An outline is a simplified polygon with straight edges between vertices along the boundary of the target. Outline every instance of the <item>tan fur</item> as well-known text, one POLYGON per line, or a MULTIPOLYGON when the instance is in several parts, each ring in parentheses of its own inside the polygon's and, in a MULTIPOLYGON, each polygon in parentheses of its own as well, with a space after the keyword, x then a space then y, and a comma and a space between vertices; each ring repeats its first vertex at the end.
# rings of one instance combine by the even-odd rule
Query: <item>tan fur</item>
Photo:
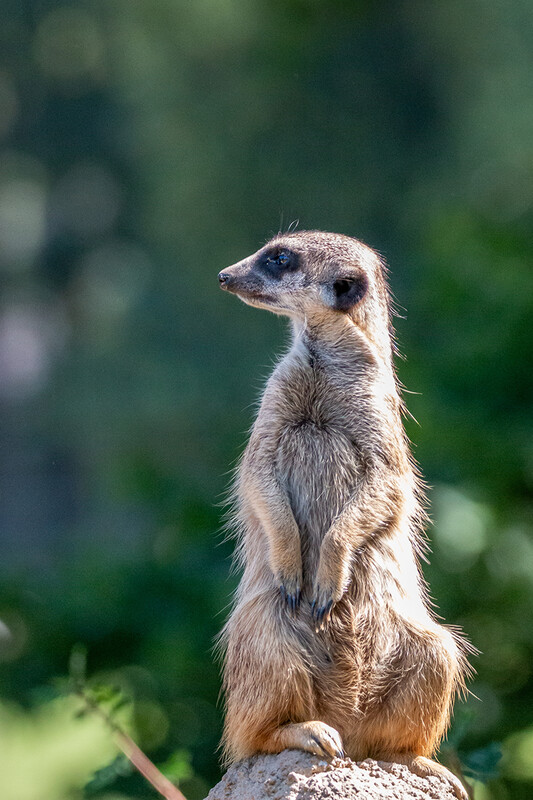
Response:
POLYGON ((353 238, 319 232, 300 232, 277 236, 259 252, 220 273, 221 284, 249 304, 290 316, 293 327, 293 344, 268 381, 236 481, 235 516, 243 574, 231 615, 220 637, 225 656, 224 682, 226 717, 223 743, 226 763, 260 752, 278 752, 290 746, 323 755, 402 761, 421 774, 446 774, 460 797, 463 787, 441 766, 430 760, 447 728, 453 697, 465 685, 467 643, 455 632, 435 622, 417 560, 423 548, 423 493, 402 424, 402 405, 393 366, 389 300, 383 264, 375 253, 353 238), (363 296, 351 303, 345 286, 360 286, 363 296))

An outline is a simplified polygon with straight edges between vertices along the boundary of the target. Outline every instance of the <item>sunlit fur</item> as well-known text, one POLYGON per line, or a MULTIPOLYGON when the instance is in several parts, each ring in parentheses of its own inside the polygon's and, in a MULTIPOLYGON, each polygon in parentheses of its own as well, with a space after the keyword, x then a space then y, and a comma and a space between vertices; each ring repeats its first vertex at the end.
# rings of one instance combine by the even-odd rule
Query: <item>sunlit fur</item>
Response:
POLYGON ((468 646, 458 633, 435 622, 417 560, 423 549, 423 493, 402 423, 402 404, 393 365, 390 307, 384 267, 376 253, 353 238, 320 232, 281 234, 254 255, 223 271, 232 281, 227 287, 246 302, 290 316, 293 328, 293 344, 268 381, 236 481, 234 527, 239 540, 238 555, 243 572, 231 614, 219 641, 224 654, 225 728, 223 742, 226 764, 258 752, 278 752, 290 746, 333 757, 343 751, 355 761, 368 757, 406 763, 419 774, 444 774, 453 784, 458 797, 466 796, 458 781, 440 765, 430 760, 448 726, 453 698, 464 686, 468 646), (275 246, 298 253, 299 271, 274 279, 264 275, 258 266, 262 253, 275 246), (346 313, 335 310, 334 281, 363 274, 368 278, 367 294, 346 313), (330 599, 334 605, 321 621, 312 616, 311 603, 324 608, 330 599), (285 598, 301 591, 301 604, 293 612, 285 598))

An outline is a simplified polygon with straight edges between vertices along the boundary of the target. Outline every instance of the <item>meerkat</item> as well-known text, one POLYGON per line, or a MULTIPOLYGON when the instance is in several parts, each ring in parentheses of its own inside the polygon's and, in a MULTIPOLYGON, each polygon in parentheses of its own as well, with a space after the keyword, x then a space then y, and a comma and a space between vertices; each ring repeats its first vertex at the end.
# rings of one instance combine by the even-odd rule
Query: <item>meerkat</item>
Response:
POLYGON ((234 523, 239 542, 237 554, 243 569, 232 611, 219 639, 224 656, 225 725, 222 744, 227 764, 256 753, 277 753, 293 747, 322 756, 402 763, 418 774, 446 777, 461 800, 468 796, 454 774, 432 759, 449 724, 453 698, 466 685, 468 643, 456 631, 435 622, 418 561, 424 550, 424 492, 402 423, 403 406, 393 363, 394 343, 385 266, 375 252, 354 238, 317 231, 304 231, 278 235, 256 253, 219 273, 220 286, 250 305, 290 317, 293 343, 269 379, 236 477, 234 523))

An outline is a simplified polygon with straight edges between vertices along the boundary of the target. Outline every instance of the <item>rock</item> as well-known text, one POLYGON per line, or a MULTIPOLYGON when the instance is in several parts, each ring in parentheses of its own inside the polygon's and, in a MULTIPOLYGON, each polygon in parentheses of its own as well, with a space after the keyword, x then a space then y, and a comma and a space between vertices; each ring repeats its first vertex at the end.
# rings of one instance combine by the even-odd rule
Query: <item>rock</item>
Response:
POLYGON ((218 784, 210 792, 206 800, 291 800, 457 800, 455 793, 448 782, 438 777, 420 778, 403 765, 391 764, 385 768, 381 763, 368 759, 357 764, 348 759, 335 759, 329 762, 307 753, 296 750, 286 750, 276 755, 257 755, 232 766, 218 784))

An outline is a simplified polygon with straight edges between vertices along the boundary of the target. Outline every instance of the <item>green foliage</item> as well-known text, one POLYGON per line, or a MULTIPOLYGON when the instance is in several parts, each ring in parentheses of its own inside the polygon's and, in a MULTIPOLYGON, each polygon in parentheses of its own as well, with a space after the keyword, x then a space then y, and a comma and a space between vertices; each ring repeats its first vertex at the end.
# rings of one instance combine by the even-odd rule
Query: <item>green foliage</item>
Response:
POLYGON ((25 711, 11 704, 3 704, 0 709, 0 736, 2 743, 0 758, 0 767, 2 771, 2 796, 7 800, 68 800, 82 796, 81 790, 95 772, 115 758, 117 751, 110 732, 100 720, 92 715, 79 716, 80 701, 73 697, 62 697, 40 704, 32 711, 25 711))
POLYGON ((491 742, 486 747, 471 751, 464 759, 466 774, 484 782, 490 781, 498 776, 499 772, 499 766, 502 755, 501 745, 491 742))
POLYGON ((476 800, 529 800, 531 793, 533 546, 533 456, 531 327, 533 308, 531 166, 533 11, 523 1, 403 2, 280 0, 79 0, 17 3, 9 0, 0 5, 0 462, 4 486, 0 506, 3 568, 0 583, 0 680, 3 775, 15 800, 77 800, 83 796, 113 800, 152 798, 151 788, 118 755, 108 734, 90 714, 77 718, 75 698, 57 697, 50 687, 67 672, 110 695, 101 702, 119 705, 140 745, 177 780, 189 800, 203 797, 219 775, 216 751, 221 725, 218 671, 210 647, 223 622, 235 578, 228 578, 231 544, 222 540, 222 501, 263 381, 284 340, 284 323, 219 295, 216 278, 219 269, 257 248, 269 234, 299 218, 301 228, 324 228, 358 236, 383 252, 391 264, 391 282, 402 316, 396 320, 407 403, 418 423, 406 421, 418 460, 431 487, 433 552, 425 573, 445 620, 463 626, 479 650, 472 696, 457 709, 449 741, 476 780, 476 800))
POLYGON ((190 762, 190 755, 188 751, 181 749, 172 754, 163 764, 159 765, 161 772, 172 782, 177 785, 184 781, 189 780, 193 777, 193 771, 190 762))

